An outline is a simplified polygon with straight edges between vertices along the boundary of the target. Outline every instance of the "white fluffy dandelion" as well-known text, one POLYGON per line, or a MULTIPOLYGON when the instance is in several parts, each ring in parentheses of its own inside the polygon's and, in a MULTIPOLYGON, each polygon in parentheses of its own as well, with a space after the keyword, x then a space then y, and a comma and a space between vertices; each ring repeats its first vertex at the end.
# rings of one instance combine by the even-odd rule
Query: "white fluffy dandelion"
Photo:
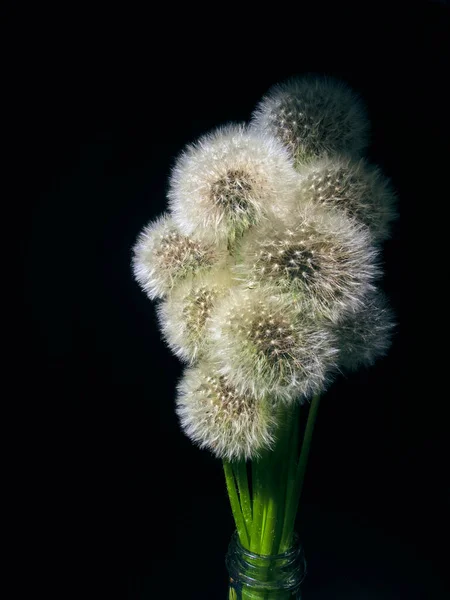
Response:
POLYGON ((211 451, 215 456, 229 460, 252 459, 257 458, 263 449, 270 449, 274 441, 274 433, 276 426, 276 419, 273 409, 266 400, 240 394, 232 384, 216 372, 213 366, 207 362, 202 362, 197 366, 187 368, 179 385, 176 403, 176 411, 185 434, 196 444, 211 451))
POLYGON ((395 204, 396 196, 388 179, 383 176, 379 168, 369 164, 362 159, 358 162, 346 157, 337 155, 320 159, 298 168, 301 178, 301 199, 345 211, 350 218, 355 218, 369 227, 374 241, 381 242, 389 237, 391 223, 396 216, 395 204))
POLYGON ((323 390, 333 367, 337 351, 334 335, 317 320, 313 320, 307 309, 299 310, 287 295, 275 294, 272 287, 263 287, 256 289, 235 288, 221 301, 211 317, 211 339, 210 354, 219 364, 219 372, 231 380, 240 392, 259 396, 272 395, 278 400, 290 402, 323 390))
POLYGON ((249 227, 259 222, 265 213, 288 200, 294 194, 297 176, 288 153, 279 142, 272 137, 255 131, 249 131, 243 126, 231 125, 219 129, 203 137, 195 144, 188 147, 178 160, 172 173, 168 195, 170 208, 177 224, 184 234, 207 242, 222 241, 233 242, 235 238, 249 227))
POLYGON ((364 105, 356 93, 343 82, 332 77, 309 75, 299 78, 294 78, 271 88, 255 110, 252 121, 255 129, 268 132, 280 139, 289 150, 294 159, 296 166, 312 159, 336 152, 360 157, 368 142, 369 124, 364 105))
MULTIPOLYGON (((250 125, 227 125, 199 138, 178 157, 169 180, 168 211, 145 227, 134 245, 132 264, 135 279, 151 299, 160 299, 157 310, 163 337, 174 354, 188 364, 177 387, 176 410, 182 430, 194 443, 227 461, 255 459, 274 447, 286 409, 323 392, 339 370, 352 370, 372 364, 389 349, 394 320, 384 295, 374 287, 380 274, 378 243, 388 237, 392 220, 396 217, 395 194, 387 177, 361 157, 369 139, 369 125, 363 101, 345 83, 330 77, 309 75, 274 86, 256 107, 250 125)), ((236 474, 241 501, 246 495, 244 471, 236 474)), ((317 405, 313 402, 306 432, 310 433, 317 405)), ((226 470, 228 483, 235 476, 226 470)), ((251 507, 242 500, 243 511, 251 507)))
POLYGON ((215 268, 205 274, 190 277, 180 284, 173 293, 158 306, 158 315, 163 335, 169 347, 180 359, 192 363, 198 359, 207 345, 207 326, 211 311, 219 299, 227 293, 232 283, 231 271, 225 267, 215 268))
POLYGON ((383 293, 378 291, 369 296, 360 310, 348 315, 341 323, 332 327, 334 333, 337 337, 339 346, 339 367, 348 371, 355 371, 361 367, 365 367, 373 365, 377 359, 385 355, 390 347, 392 334, 395 325, 392 311, 383 293))
POLYGON ((281 291, 291 294, 293 298, 301 301, 306 300, 312 307, 317 316, 337 320, 347 311, 351 311, 360 307, 365 295, 373 289, 373 280, 379 274, 376 262, 377 250, 371 244, 371 237, 366 227, 352 221, 342 214, 309 204, 303 204, 293 208, 289 221, 271 219, 247 234, 240 249, 241 262, 235 267, 236 275, 242 282, 251 287, 272 283, 281 291))
POLYGON ((222 259, 224 254, 219 248, 212 245, 199 242, 181 234, 170 215, 164 214, 156 220, 148 224, 140 234, 133 250, 132 266, 135 279, 151 300, 163 297, 188 276, 208 269, 222 259))

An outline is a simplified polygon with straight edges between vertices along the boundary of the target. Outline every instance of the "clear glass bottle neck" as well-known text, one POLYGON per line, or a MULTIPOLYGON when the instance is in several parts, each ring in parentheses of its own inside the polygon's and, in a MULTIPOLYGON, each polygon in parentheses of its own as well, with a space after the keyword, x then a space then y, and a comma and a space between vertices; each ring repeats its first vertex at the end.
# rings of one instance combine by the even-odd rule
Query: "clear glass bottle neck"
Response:
POLYGON ((230 542, 226 558, 226 563, 230 579, 230 598, 265 598, 296 599, 300 598, 300 586, 306 573, 306 564, 303 551, 296 536, 292 547, 282 554, 266 556, 253 553, 242 546, 236 532, 235 532, 230 542), (235 595, 231 594, 234 589, 235 595))

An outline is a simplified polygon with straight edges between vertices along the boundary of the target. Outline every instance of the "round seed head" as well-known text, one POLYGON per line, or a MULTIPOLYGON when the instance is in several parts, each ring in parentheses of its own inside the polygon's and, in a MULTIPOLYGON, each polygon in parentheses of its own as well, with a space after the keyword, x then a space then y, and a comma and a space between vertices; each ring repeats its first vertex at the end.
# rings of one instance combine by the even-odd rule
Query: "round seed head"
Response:
POLYGON ((367 367, 373 365, 377 359, 385 355, 390 347, 393 330, 395 325, 392 311, 385 297, 381 292, 377 291, 369 296, 361 309, 352 314, 348 314, 342 322, 331 327, 337 337, 339 348, 339 367, 348 371, 355 371, 361 367, 367 367))
POLYGON ((277 140, 264 134, 248 130, 242 126, 230 125, 202 137, 196 144, 189 146, 177 161, 170 180, 169 203, 175 221, 183 233, 194 238, 210 242, 219 241, 233 242, 235 238, 251 226, 259 222, 267 211, 288 200, 295 192, 297 176, 288 153, 277 140))
POLYGON ((151 299, 164 297, 178 284, 190 275, 202 272, 209 269, 223 258, 225 252, 210 244, 202 243, 180 233, 172 218, 166 214, 149 223, 140 234, 133 249, 132 267, 135 279, 151 299))
POLYGON ((210 353, 219 366, 219 372, 231 380, 240 392, 260 396, 270 395, 281 401, 292 402, 302 396, 306 397, 323 390, 333 367, 336 351, 334 335, 317 320, 312 319, 308 307, 298 308, 287 295, 275 294, 272 287, 261 287, 256 289, 235 288, 218 305, 211 317, 211 339, 210 353))
POLYGON ((273 446, 276 421, 274 411, 266 399, 257 399, 250 395, 241 395, 226 378, 217 373, 211 363, 201 362, 197 366, 187 368, 179 385, 176 403, 176 411, 185 434, 196 444, 211 451, 216 457, 229 460, 252 459, 257 458, 263 449, 269 449, 273 446))
POLYGON ((353 311, 359 307, 366 294, 373 289, 372 283, 378 272, 376 261, 377 251, 371 244, 371 237, 366 227, 348 219, 345 215, 308 204, 298 206, 293 210, 289 221, 276 220, 266 221, 249 233, 243 241, 240 251, 241 262, 234 268, 237 278, 251 287, 267 284, 274 284, 280 291, 288 293, 295 299, 308 302, 317 316, 337 320, 347 311, 353 311))
POLYGON ((377 167, 367 164, 364 160, 356 161, 344 156, 335 156, 319 159, 299 168, 301 178, 300 189, 301 202, 310 202, 327 207, 334 207, 345 212, 348 217, 356 219, 368 227, 374 242, 381 242, 389 237, 391 221, 396 217, 395 207, 396 201, 396 196, 389 181, 377 167))
POLYGON ((358 95, 343 82, 332 77, 309 75, 299 78, 294 78, 271 88, 255 110, 252 120, 253 126, 258 130, 268 132, 277 137, 289 150, 297 166, 312 159, 337 152, 360 157, 368 143, 369 125, 364 106, 358 95))
POLYGON ((205 274, 189 277, 177 287, 175 291, 158 306, 158 315, 163 335, 170 349, 181 359, 190 363, 195 362, 203 353, 207 344, 207 327, 211 312, 217 301, 227 293, 232 283, 231 271, 225 267, 213 269, 205 274))

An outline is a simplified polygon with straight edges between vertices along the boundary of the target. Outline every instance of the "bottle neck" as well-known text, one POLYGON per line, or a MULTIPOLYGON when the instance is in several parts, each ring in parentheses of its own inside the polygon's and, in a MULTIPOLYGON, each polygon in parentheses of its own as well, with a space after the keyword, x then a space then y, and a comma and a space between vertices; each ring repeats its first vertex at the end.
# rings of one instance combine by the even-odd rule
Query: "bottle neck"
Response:
POLYGON ((294 592, 298 589, 306 574, 306 564, 303 551, 296 535, 292 547, 284 553, 276 555, 261 555, 251 552, 242 546, 235 531, 231 539, 226 557, 226 564, 230 579, 230 586, 237 589, 248 588, 263 591, 279 591, 294 592))

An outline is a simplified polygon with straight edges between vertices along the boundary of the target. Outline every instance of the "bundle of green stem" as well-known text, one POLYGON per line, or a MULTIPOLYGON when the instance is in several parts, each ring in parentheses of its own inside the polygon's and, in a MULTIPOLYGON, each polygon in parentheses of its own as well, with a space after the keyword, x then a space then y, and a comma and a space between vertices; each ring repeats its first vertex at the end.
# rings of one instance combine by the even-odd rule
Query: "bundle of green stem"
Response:
MULTIPOLYGON (((315 395, 311 402, 302 439, 300 439, 300 404, 279 408, 279 424, 275 446, 272 451, 265 451, 259 459, 251 461, 251 469, 245 461, 223 461, 226 483, 232 511, 241 545, 256 554, 267 556, 280 554, 287 551, 293 543, 294 529, 310 448, 313 431, 319 404, 319 395, 315 395)), ((257 592, 251 591, 251 597, 259 597, 257 592)), ((266 591, 264 598, 273 598, 266 591)), ((234 591, 230 589, 230 600, 232 600, 234 591)))

